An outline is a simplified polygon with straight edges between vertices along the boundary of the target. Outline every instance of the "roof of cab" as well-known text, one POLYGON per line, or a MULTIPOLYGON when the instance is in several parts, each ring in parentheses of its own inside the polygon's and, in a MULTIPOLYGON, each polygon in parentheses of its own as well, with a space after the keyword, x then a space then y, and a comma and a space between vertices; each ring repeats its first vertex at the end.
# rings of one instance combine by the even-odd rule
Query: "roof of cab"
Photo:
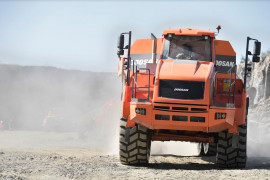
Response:
POLYGON ((207 35, 211 37, 215 37, 215 33, 212 31, 202 30, 198 29, 184 28, 180 28, 176 29, 166 29, 163 31, 163 35, 172 34, 179 35, 183 35, 198 36, 207 35))

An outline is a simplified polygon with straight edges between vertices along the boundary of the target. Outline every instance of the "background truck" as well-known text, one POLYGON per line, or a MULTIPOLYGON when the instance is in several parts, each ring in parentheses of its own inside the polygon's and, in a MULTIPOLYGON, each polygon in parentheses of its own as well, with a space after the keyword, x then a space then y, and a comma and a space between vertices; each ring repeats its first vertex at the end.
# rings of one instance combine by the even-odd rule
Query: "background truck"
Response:
POLYGON ((149 161, 151 146, 151 141, 187 141, 200 143, 201 155, 216 155, 216 162, 220 168, 245 168, 247 156, 247 119, 249 100, 246 90, 246 76, 250 74, 251 66, 247 56, 253 55, 252 62, 259 62, 261 45, 258 40, 248 37, 246 53, 244 82, 236 77, 236 54, 231 45, 228 41, 219 40, 215 38, 221 28, 219 25, 216 32, 190 28, 168 29, 163 31, 163 38, 157 38, 151 33, 151 39, 137 39, 131 47, 131 32, 121 33, 118 44, 119 74, 123 79, 122 108, 120 127, 120 160, 122 164, 146 165, 149 161), (249 50, 249 44, 250 40, 254 40, 254 50, 252 54, 249 50), (129 36, 125 44, 124 36, 129 36))

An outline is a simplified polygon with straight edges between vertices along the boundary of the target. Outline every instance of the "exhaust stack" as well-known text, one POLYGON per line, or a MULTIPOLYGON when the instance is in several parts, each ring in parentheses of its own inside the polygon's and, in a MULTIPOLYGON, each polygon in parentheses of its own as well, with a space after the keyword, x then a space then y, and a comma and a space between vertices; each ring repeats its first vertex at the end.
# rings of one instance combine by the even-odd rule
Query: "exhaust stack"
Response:
POLYGON ((156 38, 152 32, 151 35, 151 39, 153 40, 152 51, 152 59, 154 64, 156 64, 156 48, 157 44, 156 40, 157 42, 156 38))

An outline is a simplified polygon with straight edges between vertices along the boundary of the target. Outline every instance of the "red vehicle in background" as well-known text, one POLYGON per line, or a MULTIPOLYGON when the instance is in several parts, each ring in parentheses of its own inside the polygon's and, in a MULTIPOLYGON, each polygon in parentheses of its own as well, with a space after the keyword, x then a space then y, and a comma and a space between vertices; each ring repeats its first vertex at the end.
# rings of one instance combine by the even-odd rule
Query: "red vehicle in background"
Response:
POLYGON ((59 114, 58 110, 56 108, 52 108, 54 109, 50 110, 43 120, 42 126, 45 131, 58 131, 62 129, 62 127, 61 129, 63 122, 64 124, 64 117, 60 115, 59 114))

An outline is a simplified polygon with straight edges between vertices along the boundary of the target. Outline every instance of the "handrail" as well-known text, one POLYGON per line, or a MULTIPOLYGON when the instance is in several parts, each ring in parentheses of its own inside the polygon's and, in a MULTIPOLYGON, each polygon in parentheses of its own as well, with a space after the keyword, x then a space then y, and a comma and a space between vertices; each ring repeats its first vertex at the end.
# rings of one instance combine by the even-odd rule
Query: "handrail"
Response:
POLYGON ((236 67, 236 64, 235 64, 226 72, 229 73, 230 72, 231 74, 232 69, 236 67))
POLYGON ((236 77, 236 69, 235 71, 235 76, 234 81, 235 82, 231 83, 232 77, 232 71, 235 67, 236 68, 236 64, 233 64, 235 65, 231 67, 227 72, 228 74, 230 71, 230 84, 228 88, 226 90, 230 91, 229 92, 228 103, 230 103, 230 99, 231 91, 230 90, 233 85, 234 87, 233 102, 235 105, 235 91, 236 77))
POLYGON ((133 64, 133 68, 132 83, 132 98, 135 97, 136 99, 137 89, 138 88, 147 88, 148 90, 148 95, 147 99, 149 102, 150 94, 150 69, 148 68, 141 68, 137 69, 137 68, 137 64, 135 68, 134 67, 134 62, 133 64), (144 87, 139 86, 137 82, 137 73, 140 70, 144 70, 148 71, 148 86, 144 87), (135 71, 137 71, 134 73, 134 69, 135 69, 136 69, 135 71), (135 74, 135 78, 134 76, 135 74), (134 94, 133 92, 134 90, 134 94))
POLYGON ((215 84, 216 81, 216 74, 219 72, 215 72, 215 73, 212 80, 210 87, 212 87, 212 84, 214 86, 213 89, 213 93, 212 91, 213 96, 210 96, 210 102, 211 104, 211 99, 212 101, 211 97, 213 97, 213 102, 215 98, 214 99, 215 89, 216 85, 215 87, 216 82, 215 84), (213 83, 214 83, 214 84, 213 84, 213 83))
MULTIPOLYGON (((232 82, 232 70, 236 68, 236 64, 230 68, 227 72, 228 73, 223 73, 221 74, 226 74, 230 73, 230 80, 229 84, 230 84, 225 91, 221 91, 224 92, 229 92, 228 101, 228 103, 230 103, 231 91, 229 90, 233 87, 234 87, 233 100, 233 104, 235 104, 235 93, 236 77, 236 69, 235 72, 234 82, 232 82)), ((216 75, 219 73, 222 73, 220 72, 215 72, 214 76, 212 77, 214 77, 211 83, 211 87, 214 82, 213 93, 212 95, 213 99, 213 104, 215 100, 216 79, 216 75)), ((211 100, 210 98, 210 102, 211 104, 211 100)))

